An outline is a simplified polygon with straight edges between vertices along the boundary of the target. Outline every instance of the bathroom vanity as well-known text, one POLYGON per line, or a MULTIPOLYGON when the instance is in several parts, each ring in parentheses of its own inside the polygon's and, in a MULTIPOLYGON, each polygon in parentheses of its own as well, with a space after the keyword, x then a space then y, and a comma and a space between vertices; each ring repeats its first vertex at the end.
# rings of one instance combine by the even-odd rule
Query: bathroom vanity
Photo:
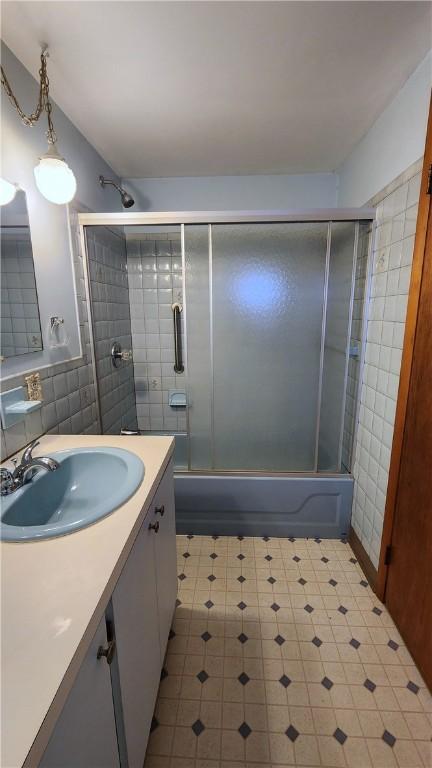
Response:
POLYGON ((88 527, 69 535, 34 542, 2 543, 2 607, 3 633, 2 672, 3 715, 1 764, 6 766, 39 766, 43 768, 142 768, 176 597, 176 567, 175 522, 172 464, 173 440, 168 437, 50 436, 42 439, 37 452, 46 456, 65 449, 94 446, 124 448, 138 456, 145 465, 144 479, 135 494, 109 516, 88 527))

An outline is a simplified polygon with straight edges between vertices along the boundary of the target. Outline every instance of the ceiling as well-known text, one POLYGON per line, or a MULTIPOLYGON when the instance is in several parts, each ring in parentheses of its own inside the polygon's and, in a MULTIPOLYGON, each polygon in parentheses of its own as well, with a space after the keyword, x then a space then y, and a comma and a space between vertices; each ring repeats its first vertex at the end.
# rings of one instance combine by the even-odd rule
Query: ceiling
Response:
POLYGON ((49 72, 52 97, 118 174, 123 177, 159 177, 331 171, 337 169, 431 48, 431 4, 427 2, 148 2, 109 1, 31 2, 22 1, 2 3, 2 38, 15 54, 36 77, 41 43, 45 40, 50 46, 49 72))

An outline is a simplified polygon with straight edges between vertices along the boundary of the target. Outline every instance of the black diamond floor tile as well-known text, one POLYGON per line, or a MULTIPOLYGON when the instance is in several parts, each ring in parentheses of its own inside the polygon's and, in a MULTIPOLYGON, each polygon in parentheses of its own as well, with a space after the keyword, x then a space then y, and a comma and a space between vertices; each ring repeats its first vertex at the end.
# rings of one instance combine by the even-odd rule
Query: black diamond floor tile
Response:
POLYGON ((246 557, 242 554, 238 554, 240 555, 237 555, 237 559, 242 560, 246 559, 244 558, 246 557))
POLYGON ((324 563, 328 563, 329 561, 330 560, 326 557, 324 555, 321 559, 322 562, 324 563))
POLYGON ((295 727, 294 727, 291 723, 285 732, 286 736, 290 739, 290 741, 294 743, 298 737, 299 733, 295 727))
POLYGON ((178 576, 178 579, 181 581, 185 580, 187 578, 185 574, 184 573, 180 573, 178 576))
POLYGON ((206 608, 211 609, 214 605, 214 603, 210 600, 209 600, 204 604, 206 608))
POLYGON ((239 675, 238 679, 240 683, 244 686, 248 683, 250 679, 248 675, 244 672, 243 672, 239 675))
POLYGON ((273 556, 267 555, 265 556, 265 560, 269 562, 272 561, 273 558, 271 557, 273 556))
POLYGON ((419 690, 419 686, 414 683, 415 682, 409 681, 406 687, 407 687, 408 690, 415 694, 418 694, 419 690))
POLYGON ((322 644, 322 643, 321 639, 316 636, 310 641, 317 647, 319 648, 322 644))
POLYGON ((291 680, 286 674, 282 675, 279 681, 284 688, 286 688, 291 684, 291 680))
POLYGON ((336 580, 332 579, 330 579, 328 583, 332 586, 336 586, 338 582, 336 580))
POLYGON ((347 739, 347 735, 339 728, 336 728, 335 732, 333 734, 334 738, 342 745, 344 744, 347 739))
POLYGON ((307 582, 304 578, 300 578, 299 580, 298 578, 298 583, 303 586, 306 584, 307 584, 307 582))
POLYGON ((212 582, 216 580, 216 576, 213 575, 215 574, 211 574, 207 577, 210 582, 212 582))
POLYGON ((399 646, 396 642, 391 639, 390 639, 387 644, 392 650, 397 651, 399 647, 399 646))
POLYGON ((349 610, 345 607, 341 605, 337 610, 343 615, 347 615, 346 614, 348 611, 349 610))
POLYGON ((276 579, 272 577, 270 577, 267 579, 268 583, 272 584, 276 583, 276 579))
POLYGON ((361 644, 357 639, 353 638, 349 641, 349 643, 350 645, 357 650, 360 646, 361 644))
POLYGON ((283 638, 279 633, 274 639, 276 643, 280 646, 284 644, 285 642, 285 638, 283 638))
POLYGON ((382 736, 382 740, 391 747, 393 747, 396 741, 396 738, 389 731, 385 730, 382 736))
POLYGON ((238 603, 237 607, 241 610, 243 611, 248 606, 242 601, 238 603))
POLYGON ((382 610, 377 607, 374 607, 372 610, 373 613, 378 616, 382 615, 382 610))
POLYGON ((205 631, 201 636, 204 642, 208 642, 211 639, 212 635, 207 631, 205 631))
POLYGON ((240 575, 237 580, 241 583, 244 583, 246 580, 244 576, 242 575, 240 575))
POLYGON ((333 682, 326 676, 321 680, 321 684, 328 690, 330 690, 333 686, 333 682))
POLYGON ((188 557, 189 559, 190 555, 188 552, 184 552, 186 553, 183 553, 183 558, 187 559, 188 557))
POLYGON ((297 556, 295 556, 291 559, 293 559, 293 561, 298 562, 300 562, 301 558, 297 556))
POLYGON ((314 609, 310 604, 306 604, 306 606, 304 606, 304 610, 309 613, 311 613, 315 610, 314 609))
POLYGON ((193 723, 191 727, 196 736, 199 737, 201 733, 205 730, 205 727, 201 720, 198 719, 193 723))
POLYGON ((280 610, 280 606, 276 603, 274 603, 270 606, 273 611, 276 612, 280 610))
POLYGON ((241 736, 245 739, 247 739, 250 734, 251 734, 252 730, 249 725, 245 722, 244 721, 238 729, 239 732, 241 736))
POLYGON ((241 644, 244 644, 248 639, 247 635, 246 635, 243 633, 241 633, 237 638, 241 644))
POLYGON ((376 688, 376 684, 368 678, 364 681, 364 687, 366 688, 372 693, 374 692, 376 688))
POLYGON ((210 554, 210 558, 214 560, 217 559, 218 555, 214 552, 210 554))
POLYGON ((198 679, 202 684, 206 682, 206 681, 209 677, 209 676, 204 669, 201 672, 197 674, 197 677, 198 679))

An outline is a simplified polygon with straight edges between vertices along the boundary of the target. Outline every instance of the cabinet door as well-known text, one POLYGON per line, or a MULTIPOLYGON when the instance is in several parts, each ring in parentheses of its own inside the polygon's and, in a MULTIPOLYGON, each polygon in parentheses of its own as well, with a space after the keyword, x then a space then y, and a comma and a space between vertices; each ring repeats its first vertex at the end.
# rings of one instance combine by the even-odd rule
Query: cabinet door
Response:
POLYGON ((173 616, 177 592, 177 575, 175 525, 175 512, 173 474, 173 464, 171 460, 165 472, 154 498, 151 509, 153 516, 152 522, 159 522, 158 534, 154 536, 156 564, 156 583, 158 603, 160 645, 161 653, 160 663, 162 667, 173 616))
POLYGON ((104 657, 97 659, 98 648, 107 644, 105 617, 99 626, 57 723, 38 768, 114 768, 119 768, 119 760, 109 667, 104 657))
POLYGON ((160 677, 159 637, 155 573, 154 546, 153 542, 154 532, 148 528, 152 515, 147 514, 112 596, 112 607, 114 620, 118 667, 124 728, 129 768, 142 768, 160 677))

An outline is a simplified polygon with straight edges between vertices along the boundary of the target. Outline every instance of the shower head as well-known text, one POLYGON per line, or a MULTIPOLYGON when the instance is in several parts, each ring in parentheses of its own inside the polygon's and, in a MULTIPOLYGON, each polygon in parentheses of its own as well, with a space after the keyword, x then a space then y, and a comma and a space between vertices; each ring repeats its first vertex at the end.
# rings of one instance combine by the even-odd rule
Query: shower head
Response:
POLYGON ((112 185, 117 189, 120 194, 123 207, 125 208, 129 208, 133 206, 135 202, 133 198, 128 192, 118 185, 112 180, 106 179, 102 174, 99 178, 99 182, 103 189, 106 185, 112 185))

